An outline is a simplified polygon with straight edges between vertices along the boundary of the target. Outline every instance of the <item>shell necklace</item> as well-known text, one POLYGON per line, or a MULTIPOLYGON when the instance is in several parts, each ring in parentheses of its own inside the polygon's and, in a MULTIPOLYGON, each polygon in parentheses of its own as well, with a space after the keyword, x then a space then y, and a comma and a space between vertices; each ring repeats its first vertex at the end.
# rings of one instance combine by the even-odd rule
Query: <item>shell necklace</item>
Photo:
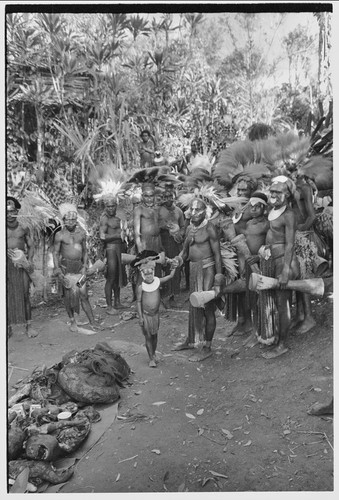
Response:
POLYGON ((271 221, 275 220, 287 209, 287 205, 284 205, 278 209, 274 209, 274 208, 269 212, 268 216, 268 220, 271 221))
POLYGON ((151 283, 142 282, 142 290, 146 292, 150 292, 154 291, 158 289, 160 285, 160 279, 156 276, 155 275, 153 282, 151 283))

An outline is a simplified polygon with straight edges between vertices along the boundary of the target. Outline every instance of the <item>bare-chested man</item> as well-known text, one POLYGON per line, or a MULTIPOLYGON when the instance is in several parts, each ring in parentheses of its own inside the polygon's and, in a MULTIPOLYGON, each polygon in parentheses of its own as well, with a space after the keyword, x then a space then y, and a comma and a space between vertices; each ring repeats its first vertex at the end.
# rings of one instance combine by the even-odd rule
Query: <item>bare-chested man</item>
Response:
MULTIPOLYGON (((311 255, 307 256, 303 255, 306 247, 313 247, 313 255, 316 256, 318 252, 316 236, 313 227, 316 216, 314 205, 314 195, 312 186, 307 181, 306 177, 297 174, 292 176, 296 184, 297 194, 293 201, 293 209, 295 213, 297 223, 296 230, 296 240, 295 251, 298 258, 306 264, 300 266, 301 279, 305 279, 314 277, 313 268, 310 261, 312 260, 311 255)), ((305 333, 311 330, 315 326, 316 322, 312 315, 311 300, 310 295, 306 293, 296 292, 297 309, 295 318, 292 322, 291 327, 296 327, 297 333, 305 333)))
MULTIPOLYGON (((211 290, 214 284, 215 273, 221 274, 222 270, 220 247, 217 231, 214 225, 206 219, 206 211, 207 207, 205 203, 202 199, 196 199, 191 202, 190 208, 191 218, 191 223, 187 230, 182 252, 179 255, 179 265, 189 258, 190 264, 190 291, 193 292, 211 290)), ((185 342, 174 347, 174 350, 193 349, 196 335, 197 333, 200 340, 204 340, 205 343, 196 355, 188 359, 191 361, 201 361, 211 355, 211 346, 216 326, 215 309, 215 302, 211 301, 205 305, 205 308, 195 308, 190 303, 189 310, 189 315, 188 336, 185 342)))
POLYGON ((30 282, 30 278, 28 273, 34 270, 33 260, 34 252, 33 242, 28 229, 21 226, 16 219, 21 205, 17 199, 13 197, 7 197, 7 314, 8 336, 12 336, 12 325, 25 325, 25 330, 29 338, 38 336, 38 332, 32 328, 31 307, 29 294, 30 282), (27 257, 28 265, 18 264, 14 264, 16 255, 15 252, 17 249, 27 253, 27 257))
POLYGON ((121 260, 122 246, 123 242, 121 238, 121 220, 116 216, 117 204, 116 199, 112 197, 105 198, 105 210, 100 219, 100 237, 105 246, 107 262, 107 269, 105 289, 105 295, 107 306, 106 313, 110 315, 114 314, 114 309, 121 309, 125 307, 120 303, 120 291, 121 287, 126 286, 126 275, 121 260), (114 295, 114 308, 112 306, 112 292, 114 295))
MULTIPOLYGON (((242 335, 251 331, 252 329, 252 323, 249 308, 246 307, 245 293, 239 293, 237 302, 238 318, 237 323, 231 332, 231 334, 242 335)), ((251 206, 247 201, 242 208, 240 214, 235 214, 232 218, 236 235, 244 234, 245 236, 248 221, 252 218, 251 206)), ((245 178, 241 178, 237 184, 237 196, 246 198, 249 200, 252 194, 255 190, 257 186, 257 182, 251 179, 245 178)), ((239 272, 242 278, 244 276, 245 270, 240 261, 239 272)))
POLYGON ((134 210, 134 228, 135 242, 137 247, 137 251, 140 252, 144 250, 153 250, 156 252, 161 252, 161 244, 159 224, 159 207, 155 206, 155 186, 146 182, 142 187, 142 201, 134 210))
POLYGON ((259 325, 258 337, 259 341, 267 345, 275 343, 275 347, 262 355, 267 359, 278 357, 288 351, 287 342, 291 317, 290 307, 291 291, 285 289, 289 280, 299 278, 299 265, 294 250, 296 223, 295 214, 290 205, 295 190, 295 186, 292 180, 284 176, 278 176, 272 180, 270 188, 269 202, 272 208, 268 216, 270 226, 266 236, 265 247, 261 248, 259 252, 262 257, 260 265, 263 275, 267 275, 268 268, 271 275, 279 280, 280 289, 272 291, 276 307, 275 314, 271 314, 273 325, 271 332, 264 332, 264 324, 259 325))
POLYGON ((86 282, 80 287, 76 284, 80 278, 86 274, 88 255, 87 257, 86 238, 86 233, 78 224, 77 220, 78 216, 76 207, 68 203, 60 205, 59 210, 63 219, 64 225, 60 231, 56 233, 55 237, 53 253, 54 267, 54 274, 59 277, 63 286, 64 300, 66 310, 71 321, 70 329, 73 333, 77 331, 77 324, 74 315, 75 312, 79 314, 80 310, 79 303, 80 302, 85 313, 93 330, 99 329, 100 325, 94 318, 93 312, 88 297, 87 286, 86 282))
MULTIPOLYGON (((256 191, 252 195, 249 201, 251 216, 253 218, 247 221, 245 235, 248 248, 253 257, 248 258, 245 264, 250 266, 255 263, 259 262, 259 258, 258 254, 259 250, 265 243, 267 234, 270 224, 267 218, 266 207, 267 209, 267 197, 263 192, 256 191)), ((254 330, 244 344, 249 347, 253 347, 258 342, 256 334, 258 326, 257 295, 255 292, 249 292, 249 303, 252 314, 252 319, 254 330)))
MULTIPOLYGON (((163 196, 164 203, 160 208, 159 214, 160 218, 160 233, 162 245, 165 252, 166 257, 172 258, 178 255, 182 248, 182 244, 185 230, 185 222, 183 213, 181 209, 175 205, 175 193, 172 187, 167 187, 163 196)), ((180 276, 181 278, 180 268, 178 268, 175 273, 173 279, 167 282, 163 290, 163 295, 165 307, 176 307, 175 298, 180 292, 180 276)), ((170 272, 170 264, 164 268, 166 274, 170 272)))

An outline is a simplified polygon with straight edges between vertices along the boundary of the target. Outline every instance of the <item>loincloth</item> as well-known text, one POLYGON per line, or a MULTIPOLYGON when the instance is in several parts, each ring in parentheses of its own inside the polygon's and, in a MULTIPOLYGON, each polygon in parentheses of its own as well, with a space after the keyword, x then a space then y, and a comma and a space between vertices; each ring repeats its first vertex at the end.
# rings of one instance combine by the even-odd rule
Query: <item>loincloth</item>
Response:
POLYGON ((143 319, 144 323, 143 327, 147 334, 152 335, 157 335, 158 333, 160 323, 160 319, 159 312, 152 314, 146 311, 143 311, 143 319))
POLYGON ((7 258, 6 274, 7 284, 7 321, 9 325, 22 324, 26 323, 25 300, 25 281, 27 273, 23 268, 19 268, 15 266, 10 258, 7 258))
POLYGON ((60 262, 60 267, 62 270, 64 275, 69 274, 80 274, 83 267, 83 264, 81 260, 77 259, 68 259, 63 257, 60 262))
POLYGON ((77 259, 72 259, 62 258, 60 262, 60 267, 62 270, 64 275, 71 283, 71 288, 66 288, 63 283, 63 293, 65 304, 69 306, 72 310, 79 314, 80 310, 80 288, 75 284, 81 276, 81 271, 83 267, 82 261, 77 259))
MULTIPOLYGON (((213 257, 208 257, 210 258, 203 259, 197 262, 190 262, 190 293, 194 292, 207 291, 212 289, 214 283, 215 271, 215 263, 213 257), (212 272, 210 271, 213 266, 212 272)), ((199 336, 199 340, 202 341, 205 339, 205 327, 206 321, 205 312, 206 310, 214 312, 216 307, 214 300, 205 305, 205 308, 196 308, 189 304, 189 316, 188 335, 189 343, 194 343, 196 334, 199 336)))
POLYGON ((162 251, 161 239, 160 234, 156 235, 141 235, 140 239, 143 246, 145 250, 152 250, 158 253, 162 251))
MULTIPOLYGON (((112 250, 118 261, 119 283, 119 288, 125 287, 127 284, 127 277, 125 267, 126 266, 122 264, 121 252, 122 254, 122 245, 123 243, 121 239, 117 239, 117 241, 115 242, 111 242, 106 244, 106 255, 108 258, 107 251, 111 252, 112 250)), ((107 277, 107 271, 106 273, 106 279, 107 277)))
MULTIPOLYGON (((275 290, 263 290, 258 293, 258 322, 257 337, 259 342, 266 345, 271 345, 277 342, 279 335, 279 316, 275 298, 275 290)), ((268 259, 261 257, 260 260, 260 270, 264 276, 275 277, 275 270, 277 262, 285 257, 283 253, 274 258, 270 257, 268 259)))

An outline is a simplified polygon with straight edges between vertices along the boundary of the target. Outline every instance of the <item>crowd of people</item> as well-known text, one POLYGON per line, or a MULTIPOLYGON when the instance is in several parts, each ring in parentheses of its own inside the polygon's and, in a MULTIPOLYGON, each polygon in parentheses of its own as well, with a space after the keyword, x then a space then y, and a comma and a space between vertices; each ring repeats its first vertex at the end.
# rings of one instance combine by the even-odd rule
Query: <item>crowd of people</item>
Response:
MULTIPOLYGON (((193 183, 191 174, 198 154, 193 140, 191 155, 185 159, 186 179, 180 179, 176 172, 165 175, 154 175, 152 181, 141 182, 141 197, 133 203, 133 217, 129 222, 131 243, 127 254, 121 220, 116 214, 122 194, 105 192, 101 197, 104 207, 99 224, 100 239, 104 248, 106 314, 111 315, 126 307, 120 300, 120 292, 130 279, 140 325, 149 358, 149 366, 155 368, 159 362, 156 355, 161 303, 168 310, 176 307, 182 277, 191 293, 201 294, 202 305, 197 307, 190 302, 186 341, 173 346, 173 350, 193 349, 189 361, 196 362, 211 356, 217 308, 226 319, 235 323, 235 327, 224 335, 246 335, 245 345, 250 347, 259 342, 265 347, 263 357, 269 360, 288 352, 288 338, 292 329, 304 335, 315 326, 309 291, 294 291, 288 286, 290 281, 312 279, 331 274, 331 249, 315 229, 316 211, 316 190, 313 182, 305 176, 289 170, 284 166, 267 182, 246 174, 236 176, 233 185, 226 191, 198 162, 193 183), (251 285, 251 274, 259 275, 259 285, 254 289, 251 285), (275 278, 275 288, 265 286, 265 278, 275 278), (212 292, 212 300, 206 298, 206 292, 212 292), (236 271, 230 274, 231 267, 236 271)), ((76 331, 78 326, 75 317, 81 305, 93 330, 98 331, 105 327, 94 315, 87 293, 87 279, 91 272, 88 260, 85 229, 79 225, 77 205, 64 203, 59 208, 62 228, 55 233, 53 245, 54 274, 60 282, 71 331, 76 331)), ((33 264, 34 246, 28 230, 20 225, 17 218, 21 203, 12 196, 7 196, 7 307, 8 335, 12 334, 12 324, 23 324, 29 338, 38 334, 32 327, 29 287, 33 264), (17 249, 27 253, 27 259, 16 260, 17 249)), ((148 131, 142 131, 140 147, 141 166, 147 170, 154 165, 154 148, 148 131)))

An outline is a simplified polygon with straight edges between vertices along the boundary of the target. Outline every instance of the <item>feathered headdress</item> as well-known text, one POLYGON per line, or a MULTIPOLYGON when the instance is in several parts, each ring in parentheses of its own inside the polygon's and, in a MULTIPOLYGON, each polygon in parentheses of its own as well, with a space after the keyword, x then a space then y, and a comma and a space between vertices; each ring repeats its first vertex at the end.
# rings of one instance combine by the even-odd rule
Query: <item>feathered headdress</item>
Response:
POLYGON ((333 159, 318 155, 310 158, 306 160, 304 164, 298 167, 297 171, 300 175, 304 175, 312 180, 315 184, 318 190, 326 190, 333 189, 333 159))
POLYGON ((287 133, 252 142, 248 140, 235 142, 228 148, 220 152, 214 174, 220 182, 229 188, 233 185, 235 177, 245 172, 255 178, 262 178, 263 174, 268 177, 279 175, 286 164, 288 168, 296 169, 305 159, 309 150, 310 142, 308 138, 301 138, 293 132, 287 133))
POLYGON ((97 182, 100 187, 100 192, 93 195, 95 201, 103 200, 105 202, 110 199, 114 199, 118 203, 124 196, 124 183, 120 181, 116 181, 111 178, 105 178, 103 179, 98 179, 97 182))
POLYGON ((197 169, 202 169, 200 170, 207 171, 210 175, 215 159, 208 155, 209 154, 205 154, 203 155, 198 155, 192 159, 192 160, 188 165, 187 169, 188 168, 191 173, 197 169))
POLYGON ((158 177, 162 175, 168 175, 171 171, 171 167, 167 166, 162 166, 158 167, 154 167, 141 169, 136 172, 128 179, 127 184, 142 184, 146 182, 156 184, 158 183, 158 177))
POLYGON ((71 203, 66 202, 59 205, 59 211, 62 219, 64 219, 65 216, 70 213, 76 213, 77 215, 77 207, 72 203, 71 203))
POLYGON ((222 210, 226 205, 230 207, 236 207, 243 202, 247 201, 246 198, 232 197, 225 197, 221 196, 217 189, 214 185, 203 184, 199 187, 188 193, 183 193, 179 195, 178 200, 178 204, 187 209, 190 205, 193 200, 198 198, 203 200, 207 207, 207 211, 206 216, 208 220, 215 209, 222 210))

